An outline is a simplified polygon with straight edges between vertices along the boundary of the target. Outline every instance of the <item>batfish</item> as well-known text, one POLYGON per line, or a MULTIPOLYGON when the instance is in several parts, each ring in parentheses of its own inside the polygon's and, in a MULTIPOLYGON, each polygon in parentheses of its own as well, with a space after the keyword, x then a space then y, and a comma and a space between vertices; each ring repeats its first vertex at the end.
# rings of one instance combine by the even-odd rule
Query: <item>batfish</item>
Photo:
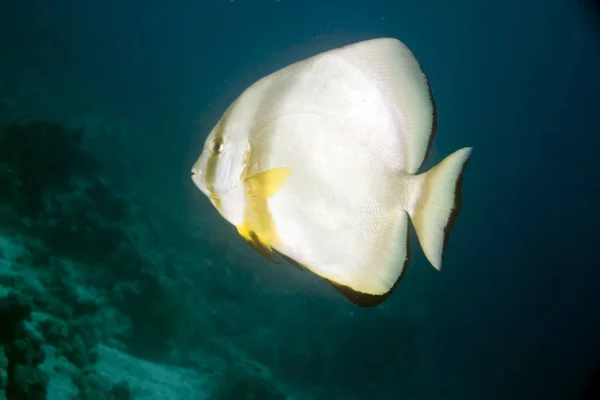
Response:
POLYGON ((437 125, 436 109, 428 78, 417 59, 405 44, 395 38, 376 38, 355 43, 320 53, 282 68, 253 83, 229 106, 208 136, 200 155, 192 169, 192 180, 218 211, 256 251, 275 263, 278 255, 328 281, 351 302, 360 306, 374 306, 385 300, 398 283, 409 263, 408 228, 411 220, 424 254, 433 267, 440 270, 449 233, 459 211, 462 176, 472 151, 470 147, 460 148, 426 172, 418 172, 429 150, 437 125))

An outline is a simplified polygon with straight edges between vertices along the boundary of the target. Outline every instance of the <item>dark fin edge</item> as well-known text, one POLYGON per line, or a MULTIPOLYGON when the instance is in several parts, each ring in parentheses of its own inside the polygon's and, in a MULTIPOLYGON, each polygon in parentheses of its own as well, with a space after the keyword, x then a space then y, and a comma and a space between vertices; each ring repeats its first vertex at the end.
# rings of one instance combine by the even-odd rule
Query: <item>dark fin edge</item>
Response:
POLYGON ((254 231, 250 231, 250 240, 245 240, 249 245, 252 249, 269 261, 279 265, 279 260, 276 258, 274 249, 265 247, 261 242, 254 231))
POLYGON ((309 269, 299 263, 291 258, 275 250, 274 250, 278 256, 282 258, 290 264, 302 271, 309 271, 309 269))
POLYGON ((431 150, 435 137, 437 133, 438 121, 438 115, 436 102, 433 94, 433 90, 428 77, 427 73, 424 71, 421 65, 421 70, 425 76, 429 90, 429 94, 433 109, 432 124, 430 135, 427 147, 426 152, 423 158, 423 163, 427 159, 431 150))
POLYGON ((445 252, 447 247, 451 232, 457 220, 461 210, 462 206, 462 188, 465 174, 467 166, 471 158, 470 158, 463 164, 462 169, 459 175, 455 189, 455 197, 454 206, 451 212, 447 223, 444 229, 444 233, 442 255, 442 261, 443 263, 445 252))
MULTIPOLYGON (((360 307, 374 307, 385 301, 394 291, 406 273, 411 260, 410 247, 410 238, 407 234, 406 247, 406 258, 402 272, 388 292, 382 295, 374 295, 357 291, 347 286, 332 281, 325 278, 321 278, 328 282, 331 285, 340 293, 352 303, 360 307)), ((292 265, 301 270, 305 270, 310 271, 310 269, 303 265, 275 250, 272 250, 279 256, 292 265)))
POLYGON ((360 307, 374 307, 385 301, 394 291, 402 279, 405 275, 409 265, 411 257, 410 250, 410 239, 408 234, 407 237, 406 258, 402 272, 388 292, 381 295, 375 295, 359 292, 345 285, 343 285, 327 280, 332 286, 352 303, 360 307))

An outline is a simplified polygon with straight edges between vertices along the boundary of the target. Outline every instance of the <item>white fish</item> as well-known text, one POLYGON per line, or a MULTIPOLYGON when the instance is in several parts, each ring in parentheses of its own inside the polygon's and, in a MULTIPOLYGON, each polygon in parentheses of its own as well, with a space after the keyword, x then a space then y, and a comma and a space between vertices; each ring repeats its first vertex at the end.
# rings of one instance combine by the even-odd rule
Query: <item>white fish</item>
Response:
POLYGON ((440 270, 447 237, 459 209, 460 181, 472 148, 461 148, 425 173, 416 174, 426 156, 436 129, 436 110, 427 77, 413 53, 400 41, 389 37, 360 42, 321 53, 281 69, 255 82, 234 101, 207 137, 202 153, 192 169, 192 180, 218 210, 259 253, 275 262, 275 251, 295 264, 309 270, 330 282, 353 303, 363 306, 373 306, 384 300, 396 285, 408 265, 408 230, 410 217, 425 255, 434 268, 440 270))

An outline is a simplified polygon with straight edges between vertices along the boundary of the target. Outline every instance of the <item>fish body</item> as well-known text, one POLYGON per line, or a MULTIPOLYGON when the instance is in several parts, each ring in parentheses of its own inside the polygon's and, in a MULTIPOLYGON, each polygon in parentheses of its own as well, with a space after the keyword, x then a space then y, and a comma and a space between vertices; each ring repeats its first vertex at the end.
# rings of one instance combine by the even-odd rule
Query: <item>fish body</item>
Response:
POLYGON ((360 42, 321 53, 283 68, 255 82, 235 100, 209 135, 199 158, 192 168, 192 180, 207 195, 224 218, 236 227, 240 235, 259 253, 274 262, 276 253, 326 279, 355 304, 366 306, 376 305, 385 299, 396 285, 408 265, 408 225, 411 218, 425 255, 435 268, 440 269, 447 236, 459 209, 460 181, 472 148, 459 149, 426 173, 417 173, 426 156, 436 129, 436 110, 428 80, 416 58, 402 42, 391 38, 379 38, 360 42))

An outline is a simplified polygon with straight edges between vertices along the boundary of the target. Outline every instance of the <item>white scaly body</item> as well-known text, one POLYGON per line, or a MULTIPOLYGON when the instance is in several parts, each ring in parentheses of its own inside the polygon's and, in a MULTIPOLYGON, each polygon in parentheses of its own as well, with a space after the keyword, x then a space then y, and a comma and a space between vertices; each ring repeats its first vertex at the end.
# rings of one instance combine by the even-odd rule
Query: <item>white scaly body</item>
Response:
MULTIPOLYGON (((292 174, 278 192, 266 201, 280 241, 274 248, 322 277, 360 293, 382 296, 390 291, 406 266, 408 215, 419 218, 419 201, 422 197, 427 174, 414 175, 424 160, 432 134, 434 109, 426 77, 410 50, 397 40, 385 38, 361 42, 320 54, 284 68, 260 80, 246 90, 230 108, 224 132, 241 138, 244 130, 250 147, 246 176, 281 167, 288 167, 292 174)), ((443 243, 443 231, 450 217, 450 208, 438 216, 421 218, 422 232, 417 232, 426 254, 436 268, 440 268, 443 243)), ((222 215, 235 226, 241 225, 246 203, 241 186, 221 197, 222 215)), ((454 187, 471 149, 462 149, 448 164, 450 189, 443 193, 448 208, 454 204, 454 187)))

